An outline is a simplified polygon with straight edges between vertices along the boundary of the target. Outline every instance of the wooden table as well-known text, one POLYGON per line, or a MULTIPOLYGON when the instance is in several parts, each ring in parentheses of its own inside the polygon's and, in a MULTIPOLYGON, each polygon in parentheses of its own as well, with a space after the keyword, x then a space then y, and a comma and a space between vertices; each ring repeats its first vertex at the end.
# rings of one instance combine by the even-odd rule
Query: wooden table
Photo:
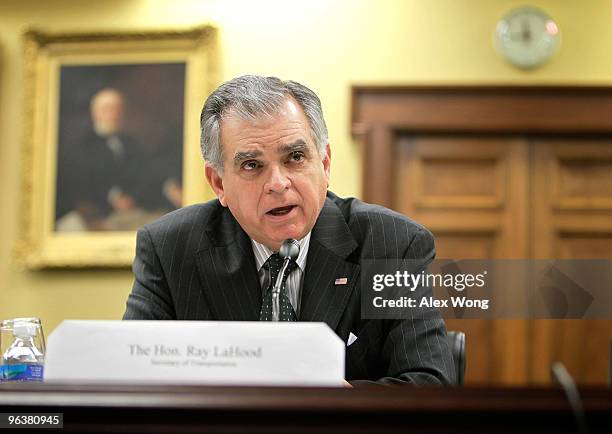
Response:
MULTIPOLYGON (((393 387, 379 387, 352 389, 330 388, 226 387, 181 386, 0 384, 0 412, 9 413, 59 412, 64 414, 64 432, 128 433, 231 432, 263 432, 268 433, 301 432, 316 433, 341 432, 345 433, 398 432, 433 433, 437 432, 474 433, 478 432, 515 433, 556 433, 577 432, 576 422, 563 391, 558 389, 393 387)), ((581 394, 588 422, 589 433, 612 432, 612 389, 581 389, 581 394)))

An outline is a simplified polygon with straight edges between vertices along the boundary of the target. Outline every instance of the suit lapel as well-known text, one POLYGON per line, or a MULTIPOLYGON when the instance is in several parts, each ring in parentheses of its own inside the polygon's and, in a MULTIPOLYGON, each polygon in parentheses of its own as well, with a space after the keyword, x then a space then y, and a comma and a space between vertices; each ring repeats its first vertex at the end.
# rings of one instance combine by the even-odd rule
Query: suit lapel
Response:
POLYGON ((360 266, 345 259, 356 249, 357 245, 347 225, 344 217, 337 206, 329 199, 327 199, 312 232, 304 280, 299 321, 319 321, 327 323, 331 328, 335 329, 345 309, 358 278, 360 266))
POLYGON ((211 222, 206 234, 210 241, 210 248, 198 252, 197 264, 202 282, 202 291, 209 304, 215 320, 258 320, 261 306, 262 292, 258 277, 250 240, 229 211, 225 208, 221 211, 218 222, 211 222))

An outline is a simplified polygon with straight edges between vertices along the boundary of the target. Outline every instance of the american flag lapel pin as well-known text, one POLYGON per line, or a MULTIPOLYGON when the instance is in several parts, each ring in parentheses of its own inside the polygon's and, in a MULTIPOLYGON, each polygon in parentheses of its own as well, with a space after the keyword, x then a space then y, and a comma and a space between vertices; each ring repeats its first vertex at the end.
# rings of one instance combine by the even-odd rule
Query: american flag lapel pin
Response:
POLYGON ((341 277, 343 278, 339 278, 335 279, 335 285, 346 285, 348 281, 347 277, 341 277))

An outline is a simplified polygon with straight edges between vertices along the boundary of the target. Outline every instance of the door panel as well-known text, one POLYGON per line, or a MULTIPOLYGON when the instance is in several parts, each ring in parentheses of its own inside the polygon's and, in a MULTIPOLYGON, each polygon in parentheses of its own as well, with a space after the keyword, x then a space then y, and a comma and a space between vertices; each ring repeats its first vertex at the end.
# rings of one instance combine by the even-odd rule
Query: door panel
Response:
MULTIPOLYGON (((437 257, 443 259, 475 259, 520 258, 527 254, 527 239, 525 198, 527 194, 527 143, 520 139, 484 136, 432 136, 400 137, 397 144, 398 148, 395 171, 397 178, 394 201, 396 209, 428 227, 436 238, 437 257)), ((467 341, 467 384, 486 383, 514 384, 524 380, 527 374, 526 334, 527 322, 518 320, 465 320, 449 319, 446 326, 451 330, 465 331, 467 341)))
MULTIPOLYGON (((534 181, 532 198, 534 234, 532 247, 534 258, 577 259, 601 259, 612 258, 612 141, 603 139, 556 139, 537 139, 530 144, 533 155, 532 176, 534 181)), ((531 350, 531 381, 537 383, 549 382, 550 365, 557 360, 563 362, 577 382, 584 384, 603 384, 607 382, 608 372, 608 352, 609 340, 612 336, 612 320, 538 320, 531 323, 534 337, 531 350)))

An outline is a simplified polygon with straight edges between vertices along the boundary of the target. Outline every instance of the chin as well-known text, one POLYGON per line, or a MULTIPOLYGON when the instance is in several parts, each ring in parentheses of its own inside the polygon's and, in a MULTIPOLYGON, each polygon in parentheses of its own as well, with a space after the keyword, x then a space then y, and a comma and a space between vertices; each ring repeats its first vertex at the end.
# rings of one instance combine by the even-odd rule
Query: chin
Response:
POLYGON ((288 239, 294 239, 298 240, 303 238, 302 232, 296 231, 277 231, 274 236, 269 239, 275 249, 278 249, 284 240, 288 239))

